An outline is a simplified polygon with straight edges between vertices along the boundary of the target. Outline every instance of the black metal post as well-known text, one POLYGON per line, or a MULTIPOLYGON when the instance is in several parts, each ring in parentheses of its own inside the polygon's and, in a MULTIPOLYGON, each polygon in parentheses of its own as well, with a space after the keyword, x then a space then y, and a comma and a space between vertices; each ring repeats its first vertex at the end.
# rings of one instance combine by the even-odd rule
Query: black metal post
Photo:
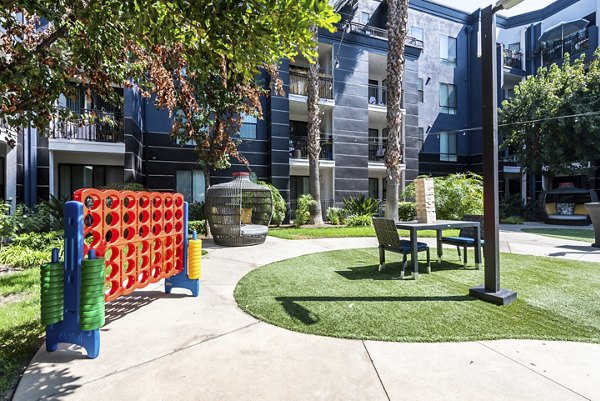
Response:
POLYGON ((482 110, 483 156, 484 206, 484 218, 485 236, 484 257, 485 265, 484 272, 485 284, 470 289, 469 294, 485 301, 501 305, 508 305, 516 299, 516 293, 510 290, 500 289, 499 258, 498 166, 497 99, 497 63, 496 40, 496 27, 495 12, 498 10, 490 6, 482 10, 481 20, 482 70, 482 110))

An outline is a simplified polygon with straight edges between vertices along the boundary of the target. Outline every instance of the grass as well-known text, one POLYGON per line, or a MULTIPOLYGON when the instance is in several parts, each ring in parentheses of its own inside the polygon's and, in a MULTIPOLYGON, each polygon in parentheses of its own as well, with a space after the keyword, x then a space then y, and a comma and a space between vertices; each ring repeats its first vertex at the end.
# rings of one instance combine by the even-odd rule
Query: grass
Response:
MULTIPOLYGON (((268 235, 279 238, 294 240, 308 239, 325 238, 366 237, 375 237, 375 233, 373 227, 345 227, 341 226, 337 227, 316 227, 284 228, 270 228, 268 235)), ((418 232, 418 237, 423 237, 436 238, 436 230, 422 230, 418 232)), ((460 230, 444 230, 444 236, 457 236, 460 230)), ((405 230, 399 230, 400 236, 407 238, 409 237, 409 232, 405 230)))
MULTIPOLYGON (((246 275, 235 288, 235 297, 240 307, 255 317, 275 325, 299 332, 345 338, 411 342, 466 341, 501 339, 532 339, 600 342, 600 303, 592 301, 600 295, 600 264, 521 255, 501 254, 502 286, 517 291, 519 299, 510 306, 500 307, 476 300, 468 295, 468 289, 483 282, 483 270, 463 269, 453 253, 448 253, 440 266, 433 262, 431 274, 420 274, 418 280, 393 280, 399 275, 400 263, 389 263, 383 272, 377 272, 377 248, 326 252, 294 258, 264 266, 246 275)), ((399 261, 399 255, 388 253, 388 261, 399 261)))
POLYGON ((41 344, 43 333, 43 328, 39 321, 39 268, 8 274, 0 276, 0 400, 8 399, 10 391, 16 383, 19 376, 41 344))
POLYGON ((523 232, 542 235, 550 237, 593 243, 595 241, 594 232, 593 230, 583 229, 576 229, 534 228, 527 228, 522 230, 523 232))

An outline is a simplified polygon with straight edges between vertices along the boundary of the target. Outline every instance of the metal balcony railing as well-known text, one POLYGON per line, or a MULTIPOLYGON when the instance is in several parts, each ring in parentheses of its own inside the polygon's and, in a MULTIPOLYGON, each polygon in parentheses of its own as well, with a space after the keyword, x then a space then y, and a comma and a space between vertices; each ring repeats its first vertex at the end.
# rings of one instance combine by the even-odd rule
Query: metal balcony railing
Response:
MULTIPOLYGON (((381 39, 388 40, 388 33, 386 29, 384 29, 367 25, 354 22, 350 22, 349 24, 351 32, 356 32, 381 39)), ((424 44, 422 40, 409 36, 407 36, 405 40, 405 44, 416 47, 423 48, 424 44)), ((346 27, 342 23, 338 28, 342 30, 346 27)))
POLYGON ((385 154, 386 141, 384 139, 383 141, 369 142, 368 147, 368 160, 372 162, 384 162, 385 154))
POLYGON ((546 42, 542 44, 541 52, 544 65, 548 65, 563 58, 564 53, 568 53, 572 56, 588 49, 589 45, 589 29, 587 28, 560 40, 550 42, 546 42))
MULTIPOLYGON (((290 154, 290 158, 297 159, 308 159, 308 138, 305 136, 290 136, 289 143, 290 154)), ((321 147, 320 158, 322 160, 333 160, 333 141, 330 136, 324 137, 323 133, 320 142, 321 147)))
POLYGON ((60 109, 49 128, 49 137, 55 139, 82 140, 96 142, 113 142, 115 143, 124 141, 124 129, 123 114, 118 111, 114 111, 108 112, 103 110, 85 109, 81 109, 76 111, 64 109, 60 109))
POLYGON ((522 59, 523 57, 523 53, 519 51, 510 50, 506 48, 503 53, 504 66, 510 68, 523 69, 522 59))
MULTIPOLYGON (((290 71, 290 93, 298 95, 307 96, 308 80, 308 74, 297 70, 294 71, 290 71)), ((319 98, 329 99, 333 99, 333 81, 331 77, 327 77, 321 76, 319 79, 319 85, 318 92, 319 98)))
POLYGON ((387 86, 368 84, 368 101, 370 105, 387 106, 387 86))

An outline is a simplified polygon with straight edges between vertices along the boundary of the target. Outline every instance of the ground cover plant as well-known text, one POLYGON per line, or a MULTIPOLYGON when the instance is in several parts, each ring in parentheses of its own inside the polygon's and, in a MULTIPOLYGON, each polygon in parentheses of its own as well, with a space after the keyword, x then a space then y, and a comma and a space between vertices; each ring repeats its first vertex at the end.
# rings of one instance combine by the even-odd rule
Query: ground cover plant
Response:
POLYGON ((525 228, 521 231, 528 233, 537 234, 546 236, 551 237, 591 243, 595 242, 594 230, 584 229, 576 229, 568 228, 564 229, 548 228, 525 228))
MULTIPOLYGON (((375 232, 373 226, 358 226, 352 227, 330 226, 324 227, 312 227, 290 228, 286 227, 274 228, 269 229, 268 235, 279 238, 294 240, 324 238, 366 237, 375 237, 375 232)), ((432 230, 422 230, 418 232, 418 238, 436 238, 436 231, 432 230)), ((460 230, 443 230, 445 236, 457 236, 460 230)), ((399 230, 400 236, 405 239, 409 239, 409 232, 405 230, 399 230)))
MULTIPOLYGON (((291 330, 313 334, 347 338, 395 341, 470 341, 509 338, 600 342, 600 303, 588 301, 595 298, 600 290, 599 264, 532 256, 508 254, 501 254, 501 268, 503 287, 518 291, 518 300, 510 306, 498 307, 468 296, 468 289, 483 282, 483 270, 464 269, 453 252, 447 252, 441 266, 433 262, 431 274, 421 274, 418 280, 393 280, 400 272, 399 255, 388 254, 387 270, 377 271, 378 249, 372 248, 318 253, 282 261, 261 267, 242 278, 235 290, 235 298, 241 308, 259 319, 291 330)), ((423 262, 420 271, 426 271, 423 262)))

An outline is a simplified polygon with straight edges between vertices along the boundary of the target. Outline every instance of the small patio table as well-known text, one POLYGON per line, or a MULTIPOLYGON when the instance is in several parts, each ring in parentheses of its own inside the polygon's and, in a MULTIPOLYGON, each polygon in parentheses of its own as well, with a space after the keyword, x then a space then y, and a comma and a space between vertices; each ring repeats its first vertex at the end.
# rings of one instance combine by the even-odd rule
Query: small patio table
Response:
POLYGON ((417 280, 418 274, 418 263, 417 240, 417 231, 422 230, 436 230, 438 263, 440 262, 443 254, 441 238, 443 229, 464 228, 471 227, 475 228, 475 265, 478 270, 481 265, 481 245, 480 222, 474 221, 436 220, 438 221, 431 223, 420 223, 415 221, 407 222, 396 222, 395 224, 397 229, 407 230, 410 232, 411 250, 411 261, 413 273, 413 278, 417 280))

